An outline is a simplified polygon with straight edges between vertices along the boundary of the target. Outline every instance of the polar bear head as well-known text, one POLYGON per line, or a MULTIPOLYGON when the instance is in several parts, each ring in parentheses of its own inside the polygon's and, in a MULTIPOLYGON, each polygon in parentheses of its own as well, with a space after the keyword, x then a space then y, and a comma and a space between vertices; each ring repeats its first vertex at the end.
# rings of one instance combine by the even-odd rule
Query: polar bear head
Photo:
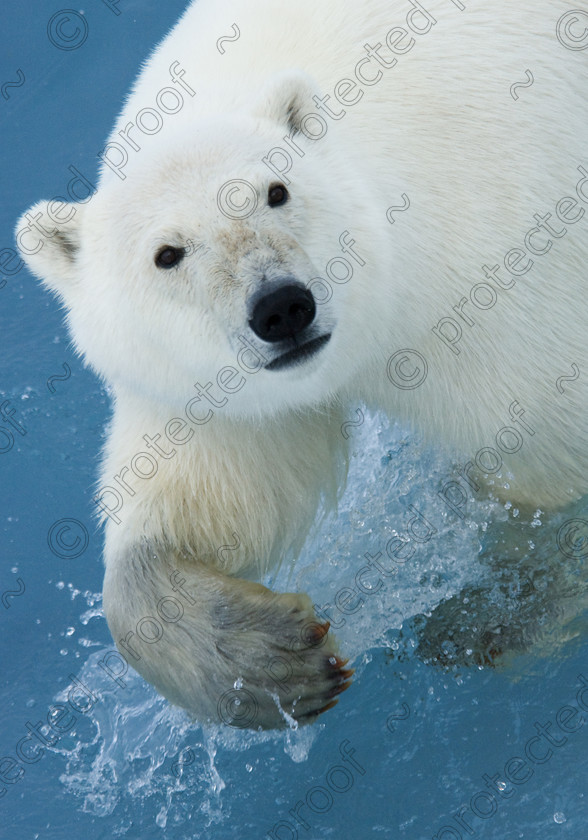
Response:
POLYGON ((42 202, 32 207, 18 222, 19 244, 29 267, 65 304, 75 345, 95 370, 117 391, 130 391, 175 407, 193 396, 194 382, 223 384, 227 411, 248 414, 319 404, 336 395, 358 368, 378 304, 366 302, 366 285, 377 245, 367 209, 369 193, 353 166, 336 125, 330 124, 328 135, 317 140, 300 129, 302 118, 312 110, 312 83, 300 72, 275 79, 250 106, 228 114, 180 114, 156 136, 148 137, 121 174, 104 168, 97 192, 84 203, 42 202), (281 177, 267 164, 269 152, 288 148, 294 165, 281 177))

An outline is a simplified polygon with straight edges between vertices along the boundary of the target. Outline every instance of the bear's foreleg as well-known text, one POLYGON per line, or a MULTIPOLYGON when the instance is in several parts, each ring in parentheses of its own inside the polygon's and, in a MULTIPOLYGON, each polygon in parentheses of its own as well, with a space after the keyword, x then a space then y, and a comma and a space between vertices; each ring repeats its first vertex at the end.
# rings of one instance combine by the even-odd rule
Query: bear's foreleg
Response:
POLYGON ((337 696, 348 687, 352 672, 344 669, 328 624, 321 624, 315 616, 311 601, 306 594, 276 593, 257 583, 230 577, 171 550, 149 544, 143 544, 109 559, 104 584, 104 606, 109 628, 123 657, 170 701, 186 709, 201 721, 223 722, 237 727, 277 728, 310 722, 337 702, 337 696))

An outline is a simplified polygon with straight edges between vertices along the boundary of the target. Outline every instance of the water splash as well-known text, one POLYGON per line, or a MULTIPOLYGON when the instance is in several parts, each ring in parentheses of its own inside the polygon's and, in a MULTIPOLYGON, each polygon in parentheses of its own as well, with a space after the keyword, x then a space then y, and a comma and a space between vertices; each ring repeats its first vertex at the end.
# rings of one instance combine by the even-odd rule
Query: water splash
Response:
MULTIPOLYGON (((389 632, 414 615, 431 613, 435 606, 484 574, 484 565, 478 562, 489 519, 513 519, 512 506, 482 500, 471 506, 465 521, 451 515, 437 491, 449 478, 447 462, 422 449, 417 440, 403 429, 368 414, 355 442, 347 489, 336 514, 324 519, 307 541, 297 566, 287 564, 263 582, 275 589, 307 591, 317 606, 330 610, 334 630, 345 656, 351 657, 359 675, 371 664, 375 651, 394 647, 389 632), (407 546, 406 560, 396 563, 397 571, 379 587, 375 576, 364 576, 372 586, 357 587, 358 570, 366 566, 366 554, 390 556, 390 544, 407 546), (355 612, 335 607, 345 602, 338 593, 353 588, 355 612)), ((275 757, 285 753, 293 764, 305 763, 320 740, 324 724, 261 733, 227 727, 200 726, 181 710, 172 707, 131 669, 125 677, 126 689, 116 686, 98 664, 105 651, 99 650, 91 654, 77 676, 99 699, 85 720, 51 749, 64 757, 64 770, 59 777, 65 789, 79 799, 82 810, 103 817, 117 812, 118 836, 133 835, 134 814, 144 814, 153 827, 177 830, 188 825, 190 840, 209 837, 211 827, 230 820, 235 797, 226 796, 243 753, 248 752, 247 775, 259 765, 268 778, 279 770, 275 757)), ((79 621, 88 629, 78 643, 86 649, 93 644, 90 631, 104 620, 98 596, 92 595, 79 621)), ((534 542, 539 540, 542 521, 538 510, 533 520, 534 542)), ((251 794, 240 787, 241 800, 251 794)), ((525 542, 525 552, 536 549, 525 542)), ((355 713, 350 703, 348 715, 355 713)))

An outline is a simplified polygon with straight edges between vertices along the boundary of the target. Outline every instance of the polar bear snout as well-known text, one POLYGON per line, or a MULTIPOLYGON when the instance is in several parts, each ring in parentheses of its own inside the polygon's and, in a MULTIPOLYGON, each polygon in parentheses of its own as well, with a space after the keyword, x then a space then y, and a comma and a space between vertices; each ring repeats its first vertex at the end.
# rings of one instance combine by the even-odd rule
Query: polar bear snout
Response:
POLYGON ((273 285, 270 291, 266 289, 254 299, 249 324, 254 333, 264 341, 273 343, 289 339, 296 339, 313 321, 316 314, 316 305, 312 294, 303 285, 293 282, 289 279, 273 285))
POLYGON ((292 277, 288 277, 273 283, 254 295, 250 302, 249 309, 250 313, 249 326, 257 338, 272 345, 275 352, 274 358, 265 365, 265 369, 273 371, 284 369, 308 360, 324 347, 331 337, 331 333, 327 331, 320 332, 316 323, 316 302, 311 292, 292 277))

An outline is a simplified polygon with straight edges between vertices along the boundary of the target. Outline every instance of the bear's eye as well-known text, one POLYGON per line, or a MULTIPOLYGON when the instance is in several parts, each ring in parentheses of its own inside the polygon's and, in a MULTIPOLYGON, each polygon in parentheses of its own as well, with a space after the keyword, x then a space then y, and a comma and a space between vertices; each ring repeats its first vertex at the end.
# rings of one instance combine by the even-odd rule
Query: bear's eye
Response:
POLYGON ((288 199, 289 194, 285 186, 281 184, 275 184, 268 189, 268 204, 271 208, 285 204, 288 199))
POLYGON ((166 269, 174 267, 182 260, 185 255, 185 249, 166 245, 158 251, 155 257, 155 262, 158 267, 166 269))

